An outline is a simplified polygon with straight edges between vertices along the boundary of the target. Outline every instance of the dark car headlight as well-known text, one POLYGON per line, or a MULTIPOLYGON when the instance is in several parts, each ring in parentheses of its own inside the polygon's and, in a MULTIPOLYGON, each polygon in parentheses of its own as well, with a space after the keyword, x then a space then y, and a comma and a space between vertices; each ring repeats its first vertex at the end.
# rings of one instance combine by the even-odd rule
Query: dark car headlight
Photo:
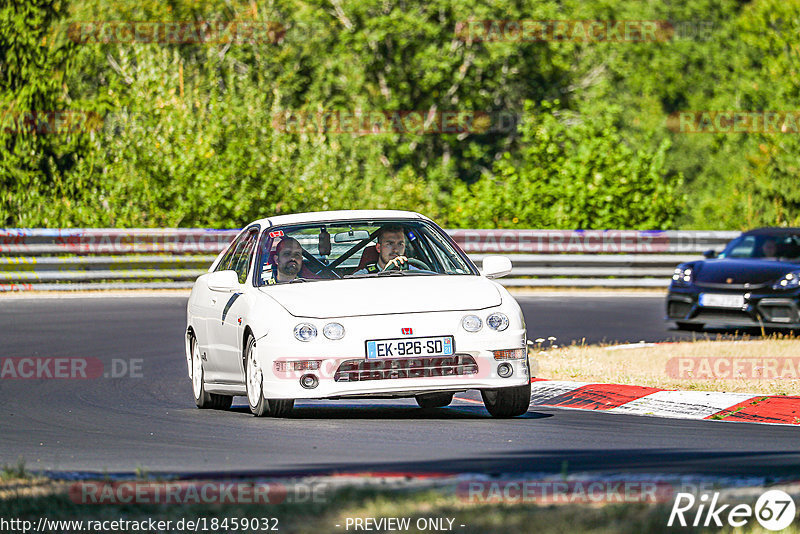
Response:
POLYGON ((800 287, 800 271, 796 271, 787 274, 781 279, 772 286, 774 290, 784 290, 795 289, 800 287))
POLYGON ((672 278, 673 282, 672 283, 676 285, 688 285, 692 282, 693 278, 693 268, 686 266, 678 266, 674 271, 672 278))

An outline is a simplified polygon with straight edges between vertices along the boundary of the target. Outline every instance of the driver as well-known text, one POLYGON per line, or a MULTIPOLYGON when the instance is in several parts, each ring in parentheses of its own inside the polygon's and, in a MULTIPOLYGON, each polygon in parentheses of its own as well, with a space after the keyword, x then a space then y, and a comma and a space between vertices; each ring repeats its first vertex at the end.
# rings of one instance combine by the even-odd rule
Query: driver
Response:
MULTIPOLYGON (((405 255, 405 251, 406 245, 403 228, 398 225, 385 225, 378 231, 376 249, 378 254, 378 258, 376 263, 369 264, 353 274, 361 274, 374 273, 395 267, 403 269, 409 260, 405 255)), ((412 270, 419 270, 413 266, 407 265, 412 270)))
POLYGON ((294 280, 298 275, 302 267, 303 257, 302 253, 303 251, 302 247, 298 241, 291 237, 286 237, 278 243, 276 250, 276 275, 272 280, 279 282, 286 282, 294 280))
POLYGON ((768 239, 763 242, 762 249, 763 257, 768 258, 772 258, 777 256, 778 247, 776 241, 771 239, 768 239))

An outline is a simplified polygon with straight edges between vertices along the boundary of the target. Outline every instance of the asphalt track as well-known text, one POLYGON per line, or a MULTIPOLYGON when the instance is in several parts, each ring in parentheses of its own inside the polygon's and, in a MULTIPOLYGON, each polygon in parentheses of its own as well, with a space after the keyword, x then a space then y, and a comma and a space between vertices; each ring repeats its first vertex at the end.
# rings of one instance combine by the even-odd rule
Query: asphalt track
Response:
MULTIPOLYGON (((73 379, 0 379, 0 464, 11 464, 22 458, 30 470, 111 474, 143 470, 150 473, 295 475, 338 472, 535 473, 554 472, 653 473, 779 477, 800 477, 799 429, 793 427, 707 421, 678 420, 534 407, 523 418, 492 420, 471 391, 448 408, 424 413, 413 401, 302 402, 289 419, 253 418, 239 397, 231 413, 195 409, 182 350, 186 297, 139 297, 0 300, 0 357, 85 357, 101 359, 107 372, 115 359, 141 359, 141 377, 73 379)), ((692 336, 671 330, 662 320, 664 297, 539 296, 518 298, 524 309, 530 338, 556 336, 556 343, 661 341, 692 336)))

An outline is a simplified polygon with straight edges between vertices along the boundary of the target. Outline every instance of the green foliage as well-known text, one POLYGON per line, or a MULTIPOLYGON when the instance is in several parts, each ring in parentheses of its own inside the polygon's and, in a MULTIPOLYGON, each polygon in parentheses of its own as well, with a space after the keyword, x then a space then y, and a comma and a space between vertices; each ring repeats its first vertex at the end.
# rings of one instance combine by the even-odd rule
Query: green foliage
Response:
POLYGON ((613 121, 619 109, 607 109, 579 115, 559 109, 559 101, 542 103, 540 109, 530 105, 521 128, 523 148, 514 161, 509 153, 496 164, 494 175, 486 176, 472 186, 459 188, 455 222, 457 226, 477 227, 566 228, 599 229, 614 228, 667 228, 673 225, 682 199, 680 194, 681 176, 667 177, 664 165, 665 154, 670 145, 665 140, 654 153, 629 148, 613 121))
POLYGON ((2 468, 0 468, 0 480, 6 480, 27 479, 32 477, 31 473, 27 470, 25 462, 23 458, 19 456, 16 465, 3 464, 2 468))
MULTIPOLYGON (((36 192, 47 191, 56 198, 62 190, 65 173, 71 168, 82 150, 82 135, 55 135, 48 130, 54 125, 54 113, 63 110, 67 96, 62 89, 70 64, 71 44, 63 39, 54 39, 50 29, 65 13, 64 2, 48 0, 31 0, 24 2, 4 2, 0 7, 0 225, 14 225, 26 213, 37 209, 36 192)), ((43 220, 38 218, 39 224, 48 224, 43 220)))
POLYGON ((776 0, 700 0, 690 3, 624 2, 620 0, 512 1, 392 0, 380 1, 276 0, 265 3, 246 0, 86 0, 68 5, 58 0, 29 0, 0 6, 0 113, 71 110, 98 113, 103 125, 55 135, 0 126, 0 224, 7 226, 188 226, 237 227, 250 219, 275 213, 348 208, 400 208, 421 211, 452 227, 633 228, 739 228, 761 224, 800 224, 800 194, 796 186, 800 152, 796 134, 689 134, 668 130, 668 115, 681 110, 800 110, 798 79, 799 4, 776 0), (524 117, 518 128, 487 132, 358 134, 326 131, 286 132, 275 126, 275 117, 286 112, 315 113, 328 110, 504 112, 524 117), (458 22, 490 19, 670 20, 678 33, 665 42, 482 42, 458 37, 458 22), (70 24, 91 21, 274 21, 286 29, 271 43, 76 43, 70 24))

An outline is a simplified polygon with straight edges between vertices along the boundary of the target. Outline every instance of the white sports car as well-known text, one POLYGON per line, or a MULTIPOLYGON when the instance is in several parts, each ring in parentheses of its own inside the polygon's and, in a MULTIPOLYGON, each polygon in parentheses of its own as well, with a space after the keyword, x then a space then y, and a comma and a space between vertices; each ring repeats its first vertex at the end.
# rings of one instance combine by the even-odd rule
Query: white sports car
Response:
POLYGON ((193 286, 187 309, 186 358, 197 407, 228 409, 235 395, 245 395, 254 415, 287 416, 297 399, 329 399, 414 397, 422 409, 448 406, 456 392, 479 388, 487 410, 496 418, 526 414, 530 401, 530 376, 526 352, 526 329, 519 305, 501 285, 491 280, 510 273, 511 261, 504 257, 485 257, 482 273, 442 229, 421 214, 401 211, 337 211, 275 216, 259 220, 245 227, 193 286))

